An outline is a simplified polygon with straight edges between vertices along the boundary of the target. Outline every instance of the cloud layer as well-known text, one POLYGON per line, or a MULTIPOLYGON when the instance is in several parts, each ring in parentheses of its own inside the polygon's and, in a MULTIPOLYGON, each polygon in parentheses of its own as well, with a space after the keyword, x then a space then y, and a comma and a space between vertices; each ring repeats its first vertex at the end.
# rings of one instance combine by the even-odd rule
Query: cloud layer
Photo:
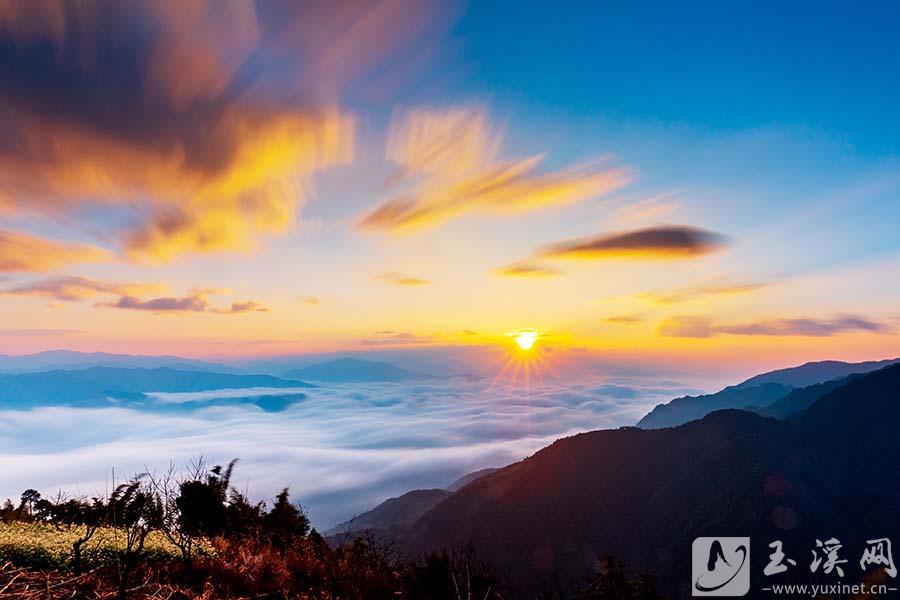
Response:
POLYGON ((187 415, 148 413, 122 409, 45 408, 28 411, 0 410, 0 498, 17 496, 28 486, 50 494, 59 487, 86 494, 106 490, 111 467, 121 477, 148 469, 164 469, 172 459, 182 466, 202 453, 216 463, 241 458, 233 482, 259 499, 270 498, 286 484, 309 511, 316 527, 329 527, 388 498, 415 488, 441 487, 465 473, 484 467, 505 465, 520 459, 561 436, 588 429, 633 424, 650 406, 681 392, 653 381, 629 380, 557 384, 533 388, 531 393, 464 379, 438 380, 433 383, 336 385, 305 391, 307 398, 274 415, 249 405, 200 409, 187 415))
POLYGON ((632 177, 626 169, 611 167, 608 160, 598 160, 550 172, 541 171, 542 154, 514 160, 500 159, 502 135, 490 129, 484 109, 456 108, 444 111, 412 110, 395 115, 388 143, 387 158, 399 166, 387 185, 390 190, 404 184, 412 190, 398 194, 361 218, 357 224, 362 229, 396 231, 433 227, 469 213, 522 213, 550 206, 569 204, 611 192, 627 184, 632 177))

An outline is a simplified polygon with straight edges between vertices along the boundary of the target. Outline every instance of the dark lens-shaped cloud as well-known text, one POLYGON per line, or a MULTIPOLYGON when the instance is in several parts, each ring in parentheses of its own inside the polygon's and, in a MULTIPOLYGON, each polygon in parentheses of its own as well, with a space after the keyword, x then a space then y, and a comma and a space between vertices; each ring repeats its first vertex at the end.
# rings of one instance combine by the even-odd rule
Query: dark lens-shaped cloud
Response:
POLYGON ((547 246, 538 253, 542 257, 549 258, 594 260, 616 258, 672 259, 696 257, 710 253, 721 248, 728 241, 723 235, 695 227, 685 226, 660 226, 622 232, 610 233, 570 240, 547 246))

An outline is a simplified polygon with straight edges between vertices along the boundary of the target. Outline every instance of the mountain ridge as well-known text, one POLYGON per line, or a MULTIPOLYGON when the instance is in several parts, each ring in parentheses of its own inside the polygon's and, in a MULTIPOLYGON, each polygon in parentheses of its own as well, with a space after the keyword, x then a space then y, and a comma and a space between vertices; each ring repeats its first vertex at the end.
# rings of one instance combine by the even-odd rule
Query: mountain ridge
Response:
MULTIPOLYGON (((730 408, 750 408, 764 415, 766 408, 775 404, 796 390, 857 374, 864 374, 898 363, 900 359, 887 359, 880 361, 869 361, 857 363, 830 361, 807 362, 802 365, 775 370, 753 376, 740 383, 726 387, 714 393, 695 396, 682 396, 656 406, 638 421, 637 426, 643 428, 659 428, 676 426, 704 416, 715 410, 730 408)), ((782 406, 775 411, 780 415, 786 408, 782 406)), ((799 402, 796 397, 790 402, 799 402)))
MULTIPOLYGON (((892 491, 900 484, 900 445, 892 433, 900 424, 900 364, 855 378, 821 396, 795 421, 781 421, 738 409, 725 409, 676 427, 660 429, 623 428, 588 432, 561 439, 519 462, 469 484, 420 517, 401 540, 404 551, 414 555, 439 547, 471 542, 490 560, 517 576, 534 579, 554 575, 568 581, 589 575, 599 557, 609 552, 636 568, 650 568, 671 598, 689 595, 690 541, 702 535, 749 535, 758 545, 754 552, 765 557, 769 541, 781 539, 792 549, 823 535, 858 536, 861 525, 882 537, 900 534, 900 501, 892 491)), ((862 541, 848 536, 848 547, 862 541)))

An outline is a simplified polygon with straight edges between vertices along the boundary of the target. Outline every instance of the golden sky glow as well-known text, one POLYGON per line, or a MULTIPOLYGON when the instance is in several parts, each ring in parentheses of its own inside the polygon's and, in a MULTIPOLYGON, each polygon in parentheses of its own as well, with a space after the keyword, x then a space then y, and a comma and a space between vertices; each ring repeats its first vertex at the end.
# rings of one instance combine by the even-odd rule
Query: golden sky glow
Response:
POLYGON ((544 72, 563 74, 568 62, 524 73, 515 57, 465 50, 480 34, 454 36, 459 16, 442 3, 350 2, 339 12, 329 3, 196 2, 105 4, 82 3, 0 3, 0 30, 6 63, 0 106, 7 143, 0 147, 0 353, 24 353, 56 348, 215 357, 430 348, 471 349, 474 363, 484 348, 515 350, 579 370, 605 360, 695 367, 836 358, 880 358, 900 353, 900 250, 895 239, 900 183, 893 150, 850 153, 839 139, 780 126, 717 127, 713 121, 622 115, 601 105, 620 91, 613 83, 576 102, 577 86, 543 81, 544 72))

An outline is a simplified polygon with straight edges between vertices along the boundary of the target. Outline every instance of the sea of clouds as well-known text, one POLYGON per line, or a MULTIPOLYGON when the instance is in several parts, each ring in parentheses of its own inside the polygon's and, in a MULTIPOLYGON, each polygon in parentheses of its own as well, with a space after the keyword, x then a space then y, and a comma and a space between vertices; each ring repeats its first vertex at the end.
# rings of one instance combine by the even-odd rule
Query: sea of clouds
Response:
POLYGON ((256 499, 268 499, 285 487, 307 510, 315 526, 324 529, 411 489, 443 487, 458 477, 481 468, 503 466, 523 458, 559 438, 582 431, 633 424, 654 405, 693 390, 674 382, 631 379, 575 382, 550 382, 530 389, 478 379, 453 378, 411 383, 325 384, 318 388, 301 390, 306 396, 281 412, 266 412, 251 404, 215 406, 215 398, 249 397, 275 393, 267 389, 183 394, 153 394, 154 401, 164 405, 211 400, 212 405, 187 412, 158 411, 116 407, 102 408, 53 407, 0 411, 0 498, 15 498, 29 486, 51 495, 60 490, 79 495, 101 494, 112 486, 113 471, 118 482, 137 472, 166 470, 171 461, 182 468, 203 454, 212 465, 240 458, 231 483, 256 499))

